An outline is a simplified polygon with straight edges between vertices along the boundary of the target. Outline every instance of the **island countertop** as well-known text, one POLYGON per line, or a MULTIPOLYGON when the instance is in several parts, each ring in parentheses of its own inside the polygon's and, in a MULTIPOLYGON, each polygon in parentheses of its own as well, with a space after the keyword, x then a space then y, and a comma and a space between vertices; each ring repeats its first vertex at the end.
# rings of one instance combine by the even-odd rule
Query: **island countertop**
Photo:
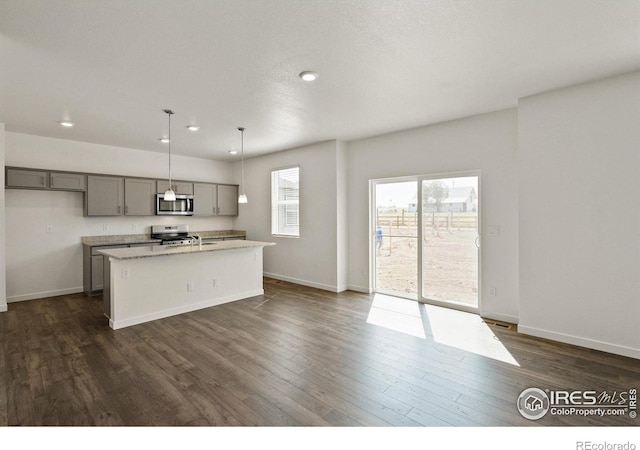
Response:
POLYGON ((160 246, 162 245, 99 250, 99 253, 114 259, 120 260, 166 256, 206 252, 230 250, 244 248, 274 246, 276 243, 244 240, 226 240, 228 241, 208 242, 204 243, 200 246, 197 242, 192 245, 170 246, 160 246))

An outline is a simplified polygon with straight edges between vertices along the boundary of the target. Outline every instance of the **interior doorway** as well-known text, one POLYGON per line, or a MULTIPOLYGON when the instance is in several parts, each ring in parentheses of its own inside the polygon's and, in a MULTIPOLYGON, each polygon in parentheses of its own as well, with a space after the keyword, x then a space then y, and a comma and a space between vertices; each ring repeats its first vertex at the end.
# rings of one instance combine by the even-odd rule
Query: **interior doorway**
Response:
POLYGON ((371 212, 372 236, 371 255, 374 291, 477 313, 479 308, 480 240, 479 236, 480 216, 479 173, 469 173, 397 178, 371 181, 371 212))

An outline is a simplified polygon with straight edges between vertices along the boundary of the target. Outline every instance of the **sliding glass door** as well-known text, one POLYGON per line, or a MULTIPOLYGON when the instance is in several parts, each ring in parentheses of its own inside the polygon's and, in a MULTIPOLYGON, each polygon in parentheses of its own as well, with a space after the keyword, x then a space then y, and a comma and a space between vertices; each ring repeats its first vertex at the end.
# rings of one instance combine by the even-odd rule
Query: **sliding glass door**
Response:
POLYGON ((405 181, 379 182, 375 184, 375 202, 373 243, 375 264, 375 275, 376 291, 394 295, 399 295, 414 299, 418 299, 418 217, 415 209, 406 208, 409 201, 414 201, 418 183, 416 179, 405 181))
POLYGON ((372 183, 372 243, 373 286, 375 291, 470 311, 477 311, 479 299, 479 176, 475 174, 463 174, 452 176, 430 176, 377 180, 372 183))
POLYGON ((422 198, 421 219, 421 297, 432 302, 442 302, 457 305, 464 309, 478 307, 479 262, 479 226, 478 175, 464 177, 432 178, 422 178, 420 182, 422 198))

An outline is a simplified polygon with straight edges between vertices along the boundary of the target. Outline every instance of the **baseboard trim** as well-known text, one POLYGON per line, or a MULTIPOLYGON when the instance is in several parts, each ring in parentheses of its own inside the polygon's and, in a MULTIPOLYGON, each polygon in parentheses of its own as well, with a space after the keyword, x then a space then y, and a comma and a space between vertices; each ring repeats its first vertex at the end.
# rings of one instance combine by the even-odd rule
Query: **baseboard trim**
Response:
POLYGON ((640 349, 633 348, 590 339, 556 332, 519 324, 518 329, 520 333, 543 338, 565 343, 593 349, 623 356, 640 359, 640 349))
POLYGON ((77 288, 72 288, 56 290, 40 292, 28 294, 19 295, 7 297, 7 303, 11 303, 30 300, 50 297, 73 294, 83 292, 83 287, 75 287, 77 288))
POLYGON ((335 293, 340 292, 338 288, 334 286, 314 282, 276 274, 264 272, 264 276, 266 277, 288 282, 301 285, 315 288, 335 293))
POLYGON ((1 306, 0 304, 0 312, 7 312, 8 310, 8 308, 6 304, 2 304, 1 306))
POLYGON ((518 324, 519 318, 516 316, 492 312, 482 311, 480 313, 480 317, 495 320, 505 322, 513 324, 518 324))
POLYGON ((355 285, 348 285, 347 288, 349 290, 357 292, 367 294, 371 294, 373 290, 368 287, 366 287, 355 285))

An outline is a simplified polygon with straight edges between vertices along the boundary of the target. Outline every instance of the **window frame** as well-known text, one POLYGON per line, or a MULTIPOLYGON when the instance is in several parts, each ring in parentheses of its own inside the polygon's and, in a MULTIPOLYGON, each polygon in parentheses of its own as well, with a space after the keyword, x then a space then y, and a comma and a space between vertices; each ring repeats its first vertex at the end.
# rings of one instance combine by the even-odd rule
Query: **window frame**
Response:
MULTIPOLYGON (((272 169, 271 172, 271 233, 273 237, 292 238, 300 238, 300 165, 291 165, 272 169), (298 185, 297 194, 298 192, 297 201, 278 201, 277 196, 275 183, 276 179, 275 176, 281 172, 293 169, 297 170, 297 183, 298 185), (289 216, 287 209, 295 204, 297 210, 296 212, 297 224, 290 224, 289 220, 289 216), (284 223, 280 223, 279 218, 279 207, 284 205, 284 223), (287 228, 287 226, 293 227, 297 227, 297 231, 289 233, 284 232, 283 228, 287 228)), ((278 191, 282 188, 278 185, 278 191)))

